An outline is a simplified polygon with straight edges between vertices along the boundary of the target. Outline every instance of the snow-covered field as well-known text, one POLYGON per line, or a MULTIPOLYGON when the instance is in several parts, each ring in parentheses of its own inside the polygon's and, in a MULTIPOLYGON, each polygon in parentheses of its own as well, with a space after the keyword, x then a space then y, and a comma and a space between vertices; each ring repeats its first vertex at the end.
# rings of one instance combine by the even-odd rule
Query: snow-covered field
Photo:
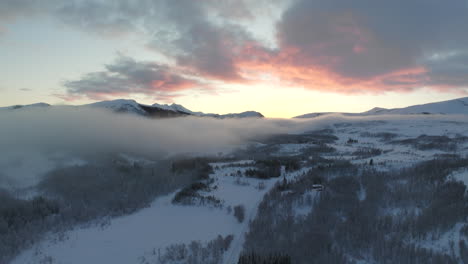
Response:
MULTIPOLYGON (((255 217, 257 207, 264 195, 274 184, 278 179, 263 180, 236 176, 229 176, 244 168, 234 166, 250 162, 245 162, 212 164, 215 170, 211 176, 214 180, 215 189, 208 193, 223 201, 223 208, 198 205, 191 206, 185 205, 176 205, 171 202, 176 192, 157 199, 149 207, 131 215, 111 219, 108 223, 89 227, 78 227, 63 234, 50 234, 48 238, 18 256, 12 263, 21 264, 34 264, 43 261, 47 263, 77 263, 112 263, 117 264, 138 263, 142 257, 155 250, 160 252, 170 245, 178 243, 189 243, 193 241, 209 242, 219 235, 224 236, 233 234, 234 238, 226 254, 224 263, 236 263, 242 248, 244 235, 248 228, 249 221, 255 217), (245 219, 241 224, 228 209, 241 204, 245 207, 245 219)), ((290 177, 295 175, 286 175, 290 177)))

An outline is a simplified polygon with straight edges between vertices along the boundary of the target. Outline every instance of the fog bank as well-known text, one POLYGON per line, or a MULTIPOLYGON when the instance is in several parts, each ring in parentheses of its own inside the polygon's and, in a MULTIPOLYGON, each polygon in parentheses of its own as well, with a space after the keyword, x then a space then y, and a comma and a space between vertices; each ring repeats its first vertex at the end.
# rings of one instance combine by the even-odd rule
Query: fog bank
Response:
POLYGON ((81 157, 98 157, 103 154, 122 153, 153 159, 158 159, 172 154, 187 153, 215 154, 219 152, 227 152, 255 138, 281 133, 297 133, 326 128, 336 123, 349 123, 359 125, 359 122, 379 121, 398 121, 409 124, 416 119, 457 121, 466 122, 466 116, 388 116, 352 117, 339 115, 330 115, 309 119, 259 119, 255 118, 227 119, 219 119, 203 117, 187 117, 164 119, 151 119, 129 114, 117 114, 104 110, 96 109, 61 107, 9 111, 0 111, 0 187, 17 185, 23 187, 36 183, 39 175, 43 175, 58 166, 80 165, 81 157))

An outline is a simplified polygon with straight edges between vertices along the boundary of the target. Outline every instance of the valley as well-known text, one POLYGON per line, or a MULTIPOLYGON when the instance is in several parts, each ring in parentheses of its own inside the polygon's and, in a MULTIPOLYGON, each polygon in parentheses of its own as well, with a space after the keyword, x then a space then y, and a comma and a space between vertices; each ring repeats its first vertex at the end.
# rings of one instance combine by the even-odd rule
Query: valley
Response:
MULTIPOLYGON (((149 191, 148 196, 134 205, 124 203, 121 211, 110 210, 76 221, 67 228, 44 233, 38 241, 18 255, 11 263, 81 263, 87 262, 163 264, 180 263, 237 263, 240 256, 254 252, 260 256, 284 254, 292 257, 294 263, 307 263, 312 258, 335 263, 379 263, 378 257, 387 256, 383 248, 388 248, 395 239, 406 242, 392 250, 399 250, 397 262, 417 258, 425 259, 430 263, 462 263, 467 256, 466 245, 468 228, 465 224, 466 189, 464 171, 468 166, 468 124, 464 117, 418 116, 408 118, 378 117, 340 120, 330 119, 318 129, 299 133, 262 136, 230 152, 215 156, 176 158, 166 161, 173 164, 166 180, 186 174, 186 179, 161 192, 149 191), (369 225, 384 225, 389 225, 387 238, 376 237, 362 229, 369 225), (317 226, 308 231, 303 226, 306 222, 317 226), (371 250, 365 244, 385 243, 371 250), (301 251, 299 244, 318 251, 301 251), (453 215, 450 219, 442 220, 437 210, 443 215, 453 215), (200 172, 197 177, 189 176, 194 169, 200 172), (462 203, 455 206, 451 197, 462 203), (358 238, 361 244, 350 242, 358 238), (423 225, 421 221, 430 221, 423 225)), ((120 168, 119 174, 132 178, 148 171, 147 179, 142 178, 141 184, 147 185, 152 176, 162 169, 154 166, 161 163, 136 157, 122 157, 107 166, 120 168)), ((87 165, 81 164, 62 172, 62 177, 71 177, 73 171, 87 165)), ((122 193, 109 192, 108 197, 124 195, 137 195, 122 189, 122 193)), ((51 198, 48 194, 55 189, 42 189, 42 195, 51 198)), ((92 211, 96 205, 91 201, 90 206, 79 210, 92 211)), ((79 197, 73 197, 70 206, 74 204, 79 197)), ((108 183, 112 182, 113 174, 109 174, 108 183)), ((86 185, 82 192, 88 192, 86 185)))

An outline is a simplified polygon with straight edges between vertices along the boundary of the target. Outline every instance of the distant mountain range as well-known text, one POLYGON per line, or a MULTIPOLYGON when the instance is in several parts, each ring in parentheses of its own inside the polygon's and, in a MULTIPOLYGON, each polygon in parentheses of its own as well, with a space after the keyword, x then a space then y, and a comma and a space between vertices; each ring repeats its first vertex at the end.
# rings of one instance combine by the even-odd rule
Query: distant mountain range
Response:
MULTIPOLYGON (((117 113, 128 113, 146 117, 157 118, 177 117, 184 116, 195 116, 221 118, 261 118, 265 117, 261 113, 253 111, 248 111, 240 113, 218 114, 198 112, 194 112, 180 105, 176 104, 167 105, 169 104, 159 104, 147 105, 138 103, 134 100, 122 99, 116 99, 118 100, 103 101, 90 104, 71 106, 69 107, 84 107, 108 109, 117 113)), ((17 105, 6 107, 0 107, 0 110, 12 110, 30 108, 55 107, 46 103, 35 103, 37 104, 23 105, 17 105)))
POLYGON ((468 114, 468 97, 464 97, 464 98, 432 103, 411 106, 403 108, 395 108, 389 109, 376 107, 368 111, 360 113, 332 112, 322 112, 310 113, 294 117, 295 118, 314 118, 320 116, 332 114, 341 114, 347 116, 360 116, 383 115, 400 115, 423 114, 468 114))
MULTIPOLYGON (((220 118, 261 118, 265 117, 261 113, 254 111, 248 111, 240 113, 220 114, 197 112, 192 111, 179 104, 159 104, 147 105, 138 103, 134 100, 124 99, 116 99, 118 100, 104 101, 84 105, 72 106, 69 107, 84 107, 108 109, 114 112, 121 113, 129 113, 152 118, 161 118, 187 116, 194 116, 220 118)), ((367 111, 359 113, 335 112, 320 112, 310 113, 294 117, 295 118, 312 118, 332 114, 340 114, 346 116, 361 116, 384 115, 438 114, 468 114, 468 97, 439 102, 411 106, 402 108, 395 108, 389 109, 377 107, 367 111)), ((25 108, 32 108, 55 107, 46 103, 38 103, 27 105, 17 105, 6 107, 0 107, 0 110, 13 110, 25 108)))

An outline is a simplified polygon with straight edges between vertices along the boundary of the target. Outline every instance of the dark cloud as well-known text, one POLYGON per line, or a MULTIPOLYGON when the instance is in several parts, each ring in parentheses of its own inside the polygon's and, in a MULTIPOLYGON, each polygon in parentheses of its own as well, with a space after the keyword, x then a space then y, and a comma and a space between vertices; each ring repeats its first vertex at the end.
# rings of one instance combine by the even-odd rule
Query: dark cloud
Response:
POLYGON ((137 30, 135 21, 138 21, 138 17, 145 14, 144 8, 143 4, 137 7, 136 5, 125 4, 125 1, 109 1, 105 2, 101 1, 66 1, 54 11, 55 15, 63 22, 71 26, 82 30, 95 32, 101 35, 114 36, 119 36, 126 33, 134 32, 137 30))
POLYGON ((298 56, 292 59, 297 66, 319 65, 344 77, 359 79, 368 79, 398 71, 419 68, 425 68, 427 72, 424 77, 420 76, 421 83, 408 83, 412 85, 434 85, 439 84, 468 85, 468 77, 462 78, 462 73, 468 76, 465 56, 468 51, 468 2, 464 0, 443 1, 431 0, 400 0, 386 1, 366 0, 350 1, 328 0, 300 0, 285 12, 278 26, 279 43, 282 49, 296 49, 298 56), (455 54, 449 58, 428 62, 427 58, 438 54, 455 54))
POLYGON ((64 98, 73 98, 77 96, 85 96, 90 98, 99 99, 105 98, 109 96, 119 96, 133 94, 143 94, 163 98, 170 98, 176 96, 178 92, 183 90, 199 88, 203 86, 200 82, 195 80, 184 77, 166 65, 162 65, 150 62, 139 62, 127 57, 120 56, 114 63, 105 66, 105 71, 89 73, 85 75, 79 80, 65 81, 64 85, 67 89, 67 94, 64 98))
POLYGON ((434 56, 424 63, 429 71, 430 83, 433 84, 445 86, 467 86, 468 82, 468 48, 466 51, 460 52, 455 51, 447 54, 442 54, 434 56))
POLYGON ((198 74, 224 80, 237 80, 242 78, 238 74, 234 64, 233 58, 236 51, 243 42, 247 41, 249 37, 242 28, 234 25, 226 25, 219 26, 208 20, 208 16, 200 1, 182 0, 166 2, 164 16, 167 20, 172 22, 170 30, 164 29, 160 30, 150 42, 149 47, 159 50, 163 50, 174 57, 179 65, 191 68, 198 74))

